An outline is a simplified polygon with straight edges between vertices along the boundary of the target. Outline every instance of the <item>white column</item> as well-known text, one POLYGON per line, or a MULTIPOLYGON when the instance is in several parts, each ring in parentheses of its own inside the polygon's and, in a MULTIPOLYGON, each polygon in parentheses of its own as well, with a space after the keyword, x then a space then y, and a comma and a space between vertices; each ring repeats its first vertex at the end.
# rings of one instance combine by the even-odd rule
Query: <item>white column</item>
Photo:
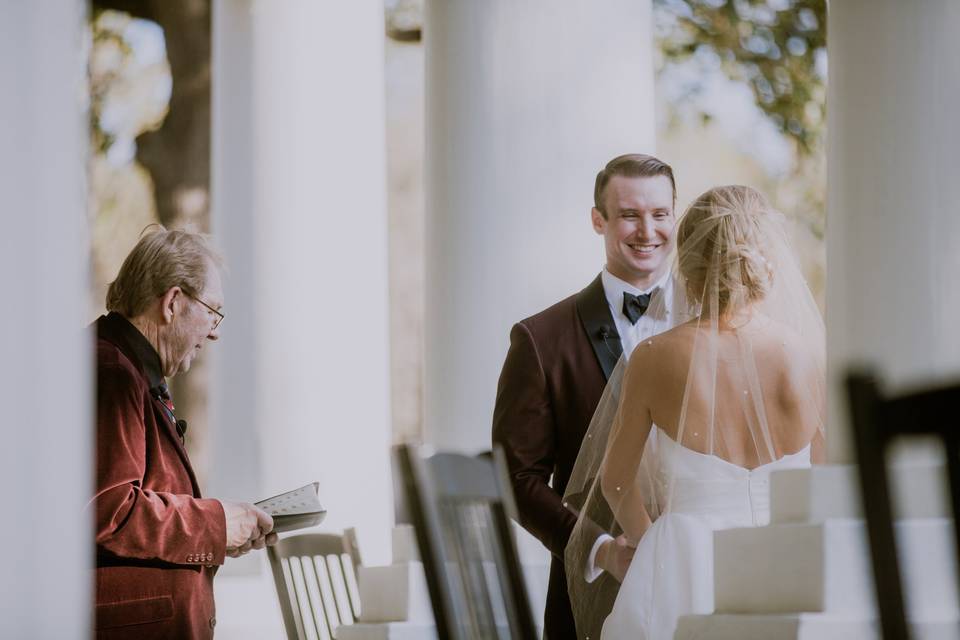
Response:
POLYGON ((92 519, 84 507, 92 495, 93 461, 92 389, 92 334, 85 330, 88 281, 89 238, 85 186, 87 126, 84 101, 86 79, 83 34, 86 4, 77 0, 60 0, 46 3, 0 2, 0 83, 5 89, 0 105, 0 183, 4 228, 0 238, 0 273, 4 273, 5 310, 0 321, 0 435, 0 483, 4 488, 5 525, 0 529, 0 547, 5 551, 0 575, 0 636, 8 638, 87 638, 92 627, 91 565, 93 560, 92 519))
POLYGON ((215 407, 218 490, 230 494, 229 478, 249 492, 247 474, 259 474, 259 497, 318 480, 320 496, 329 513, 323 528, 333 530, 357 526, 365 560, 387 562, 393 510, 389 469, 390 428, 383 57, 383 6, 379 0, 344 0, 322 3, 305 0, 219 0, 214 7, 214 235, 224 245, 231 268, 226 287, 226 314, 219 357, 215 407))
POLYGON ((425 348, 425 389, 426 439, 439 447, 473 452, 488 449, 496 385, 507 347, 511 324, 585 287, 604 265, 602 243, 590 225, 594 178, 609 159, 626 152, 655 152, 651 15, 650 0, 570 0, 559 4, 545 0, 488 0, 483 2, 427 0, 425 20, 426 68, 426 176, 427 238, 425 348))
POLYGON ((256 249, 254 207, 256 161, 253 143, 253 50, 251 2, 243 0, 220 0, 213 5, 212 24, 212 97, 211 228, 217 244, 225 251, 228 269, 224 279, 225 317, 220 340, 208 352, 213 364, 210 419, 210 481, 206 492, 213 496, 233 496, 252 501, 264 491, 261 438, 257 423, 261 394, 256 393, 258 364, 256 356, 258 337, 256 294, 254 287, 256 249))
POLYGON ((870 363, 893 385, 960 374, 960 284, 960 154, 960 127, 957 123, 957 106, 960 102, 960 73, 952 62, 957 58, 956 34, 960 31, 960 4, 952 0, 931 0, 920 7, 894 0, 849 0, 831 3, 828 24, 830 65, 828 163, 828 346, 831 389, 831 414, 828 424, 830 460, 849 463, 854 456, 849 439, 845 390, 841 380, 851 363, 870 363))

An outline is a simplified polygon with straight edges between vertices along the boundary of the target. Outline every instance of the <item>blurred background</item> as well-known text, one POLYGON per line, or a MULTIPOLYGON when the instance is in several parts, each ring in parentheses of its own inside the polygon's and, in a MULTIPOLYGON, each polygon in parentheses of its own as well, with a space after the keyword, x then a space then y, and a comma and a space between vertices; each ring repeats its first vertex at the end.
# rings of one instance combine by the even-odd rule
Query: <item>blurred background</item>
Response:
MULTIPOLYGON (((318 478, 332 528, 357 525, 367 561, 386 563, 391 513, 388 444, 413 441, 472 452, 487 449, 495 386, 512 323, 584 287, 602 266, 602 244, 589 225, 594 175, 609 158, 624 152, 654 153, 674 166, 678 183, 678 214, 696 195, 717 184, 742 183, 763 190, 791 221, 796 249, 820 304, 825 294, 826 9, 824 0, 670 0, 576 3, 550 17, 537 2, 515 10, 507 3, 471 4, 394 0, 350 9, 318 2, 308 8, 250 2, 93 0, 89 19, 91 280, 89 320, 102 313, 105 289, 145 226, 152 223, 210 231, 227 254, 226 315, 221 342, 172 387, 179 410, 190 421, 187 446, 206 495, 259 499, 318 478), (374 281, 373 303, 352 290, 374 281), (337 235, 308 249, 297 238, 337 235), (324 26, 303 34, 290 20, 324 26), (486 310, 465 318, 459 310, 474 304, 486 310), (367 138, 336 139, 343 127, 367 138), (366 350, 342 347, 359 336, 366 350), (342 296, 330 277, 347 279, 342 296), (300 250, 328 257, 291 258, 300 250), (327 183, 304 187, 325 172, 327 183), (375 317, 358 328, 356 315, 375 317), (305 396, 324 409, 303 407, 305 396)), ((233 629, 269 628, 271 617, 262 613, 271 587, 261 559, 253 557, 226 566, 217 581, 221 624, 233 629)), ((533 538, 520 536, 527 564, 542 574, 530 591, 542 601, 548 556, 533 538)))
MULTIPOLYGON (((793 222, 795 242, 811 286, 822 305, 825 289, 825 93, 827 66, 824 0, 653 0, 656 154, 674 166, 679 181, 678 212, 707 187, 738 182, 760 188, 793 222)), ((211 224, 211 3, 199 0, 163 1, 94 0, 89 20, 91 120, 90 184, 93 276, 89 299, 89 319, 102 313, 106 287, 146 225, 153 223, 217 232, 211 224)), ((394 442, 423 440, 425 237, 424 178, 425 112, 424 0, 385 0, 383 37, 386 137, 390 379, 390 435, 394 442)), ((178 403, 191 418, 188 445, 200 478, 207 478, 210 368, 203 362, 175 382, 178 403)), ((580 184, 581 199, 569 208, 588 237, 592 182, 580 184)), ((339 17, 334 9, 319 15, 334 30, 339 17)), ((570 281, 571 293, 586 283, 570 281)), ((497 329, 506 337, 509 325, 497 329)), ((611 37, 630 38, 629 32, 611 37)))
MULTIPOLYGON (((766 193, 791 222, 795 247, 820 305, 825 299, 826 0, 571 0, 567 2, 404 0, 57 0, 55 12, 12 1, 2 4, 3 70, 20 88, 0 110, 4 147, 2 178, 16 208, 45 213, 18 219, 0 255, 11 274, 28 269, 35 278, 13 278, 14 297, 32 311, 4 333, 14 362, 34 363, 34 348, 47 355, 25 377, 19 367, 0 372, 0 387, 18 396, 7 404, 10 424, 33 423, 41 406, 45 430, 12 429, 5 477, 36 488, 13 506, 29 513, 37 496, 77 506, 89 501, 89 486, 56 478, 89 477, 89 441, 76 415, 89 416, 93 396, 85 352, 70 331, 102 314, 106 287, 146 226, 154 223, 209 232, 228 259, 221 340, 172 385, 179 413, 188 419, 187 447, 205 495, 248 501, 318 481, 330 531, 356 526, 365 563, 389 564, 394 511, 390 445, 410 441, 471 453, 489 449, 494 395, 512 324, 585 287, 603 266, 602 241, 589 226, 594 175, 611 157, 628 152, 653 153, 673 165, 678 183, 678 213, 701 192, 720 183, 747 183, 766 193), (15 452, 50 446, 74 452, 55 474, 15 452), (53 368, 78 383, 53 404, 46 389, 53 368), (63 278, 59 266, 88 264, 63 278), (70 167, 86 159, 86 181, 70 167), (48 336, 39 346, 19 333, 48 336)), ((216 579, 219 637, 274 637, 282 626, 264 554, 252 554, 224 566, 216 579)), ((38 574, 20 602, 75 602, 85 575, 79 567, 57 594, 38 574)), ((35 542, 77 558, 93 547, 82 531, 66 543, 36 510, 35 542)), ((546 553, 535 541, 520 538, 525 561, 545 589, 546 553)), ((30 553, 11 559, 13 576, 31 575, 30 553)), ((64 620, 89 619, 82 606, 64 620)))
MULTIPOLYGON (((0 265, 9 306, 0 323, 0 402, 3 433, 0 468, 11 524, 0 530, 6 560, 0 578, 0 627, 8 637, 87 637, 93 615, 90 598, 93 388, 89 335, 79 331, 101 314, 105 289, 146 226, 153 223, 208 231, 226 255, 225 306, 219 341, 172 388, 179 412, 190 422, 186 443, 206 496, 251 501, 317 481, 329 532, 356 526, 363 563, 372 568, 397 558, 390 445, 410 441, 470 454, 488 450, 494 395, 512 324, 585 287, 603 266, 602 242, 588 222, 595 174, 610 158, 628 152, 653 153, 673 165, 679 186, 678 211, 709 186, 744 182, 765 192, 790 221, 794 248, 826 317, 828 376, 828 483, 803 485, 811 500, 848 496, 846 517, 859 518, 843 382, 851 367, 869 363, 894 390, 955 375, 959 369, 960 259, 960 180, 959 73, 945 62, 955 57, 960 5, 954 0, 847 0, 830 4, 816 0, 90 0, 0 1, 0 77, 8 90, 0 104, 0 180, 5 230, 0 236, 0 265)), ((217 575, 218 638, 278 638, 283 626, 264 553, 228 562, 217 575)), ((547 558, 543 546, 522 535, 518 540, 534 607, 542 603, 547 558)), ((797 554, 804 566, 820 566, 816 548, 797 554)), ((920 545, 931 566, 954 562, 920 545)), ((914 447, 918 462, 931 466, 939 456, 914 447)), ((845 558, 868 566, 864 544, 845 558)), ((940 495, 914 484, 912 496, 940 495)))

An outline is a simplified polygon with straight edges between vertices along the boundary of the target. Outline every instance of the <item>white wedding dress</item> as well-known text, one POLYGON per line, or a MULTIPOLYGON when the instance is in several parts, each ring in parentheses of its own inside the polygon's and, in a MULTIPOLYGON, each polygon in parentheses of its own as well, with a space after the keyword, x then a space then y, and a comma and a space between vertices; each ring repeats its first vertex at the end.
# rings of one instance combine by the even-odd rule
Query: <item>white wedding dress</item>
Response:
POLYGON ((698 452, 682 446, 658 428, 657 432, 658 450, 654 483, 660 504, 666 504, 670 492, 669 507, 647 530, 641 539, 610 614, 603 624, 602 640, 672 640, 680 616, 692 613, 711 613, 714 608, 713 549, 713 531, 727 528, 761 526, 770 523, 769 476, 773 470, 810 467, 810 447, 750 470, 711 455, 698 452), (672 492, 667 485, 669 479, 673 483, 672 492))

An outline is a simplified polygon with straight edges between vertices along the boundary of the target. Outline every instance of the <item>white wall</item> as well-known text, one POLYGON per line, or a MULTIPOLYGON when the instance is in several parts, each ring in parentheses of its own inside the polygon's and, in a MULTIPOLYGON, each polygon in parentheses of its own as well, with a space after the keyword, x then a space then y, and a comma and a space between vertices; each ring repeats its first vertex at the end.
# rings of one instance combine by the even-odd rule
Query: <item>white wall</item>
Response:
POLYGON ((830 460, 845 463, 853 458, 846 421, 846 397, 841 378, 851 364, 871 363, 893 387, 939 377, 960 375, 960 285, 960 154, 960 128, 957 124, 957 106, 960 102, 960 72, 955 62, 957 55, 956 34, 960 32, 960 4, 952 0, 931 0, 919 6, 894 0, 849 0, 831 3, 828 26, 830 59, 828 165, 828 342, 831 406, 828 428, 830 460))
POLYGON ((584 288, 604 265, 602 242, 589 225, 595 175, 612 158, 626 152, 655 153, 651 12, 650 0, 569 0, 559 4, 545 0, 487 0, 483 2, 427 0, 425 16, 426 76, 426 210, 425 439, 441 448, 473 452, 489 448, 495 391, 512 324, 584 288))
POLYGON ((309 1, 219 0, 214 4, 214 104, 213 233, 225 250, 231 270, 226 283, 226 312, 214 383, 213 485, 220 494, 252 500, 319 480, 321 498, 329 513, 323 528, 333 530, 358 526, 362 550, 371 562, 388 560, 393 510, 388 457, 390 441, 385 152, 383 90, 383 6, 378 0, 309 1))
POLYGON ((82 40, 85 4, 76 0, 45 2, 0 2, 0 83, 5 89, 0 105, 0 191, 4 229, 0 237, 0 273, 4 273, 5 309, 0 318, 0 469, 0 483, 4 488, 5 523, 0 529, 0 546, 5 552, 0 574, 0 636, 7 638, 84 638, 92 627, 92 520, 83 508, 92 494, 92 334, 84 330, 89 251, 85 185, 87 126, 85 114, 85 50, 82 40))

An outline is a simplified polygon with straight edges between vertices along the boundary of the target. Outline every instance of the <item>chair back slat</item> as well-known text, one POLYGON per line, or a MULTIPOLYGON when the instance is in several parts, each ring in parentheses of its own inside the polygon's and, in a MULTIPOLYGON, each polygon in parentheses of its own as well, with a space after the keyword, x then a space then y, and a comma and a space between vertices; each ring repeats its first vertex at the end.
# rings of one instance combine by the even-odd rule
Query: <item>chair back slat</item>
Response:
POLYGON ((274 546, 267 548, 288 640, 332 640, 338 626, 354 623, 360 612, 354 561, 360 557, 356 547, 355 533, 350 532, 343 535, 329 534, 302 534, 283 538, 274 546))
POLYGON ((512 498, 500 457, 497 461, 443 453, 424 458, 414 446, 400 446, 395 452, 403 479, 406 507, 413 521, 430 592, 439 637, 457 640, 494 639, 526 640, 536 638, 536 633, 508 515, 512 510, 512 498))
POLYGON ((297 613, 300 617, 306 640, 313 640, 317 639, 328 640, 324 631, 324 625, 318 620, 316 611, 309 590, 310 579, 304 566, 303 558, 296 556, 287 558, 293 580, 294 588, 294 601, 297 605, 297 613))
POLYGON ((910 640, 895 533, 893 512, 886 460, 887 452, 892 441, 902 436, 936 436, 944 446, 954 525, 954 545, 956 557, 960 557, 960 428, 953 416, 960 403, 960 384, 924 389, 892 396, 884 395, 873 372, 858 370, 849 373, 846 381, 849 409, 855 439, 862 498, 867 525, 876 594, 883 638, 887 640, 910 640))
POLYGON ((353 621, 352 605, 342 562, 342 555, 331 555, 324 558, 314 558, 318 563, 322 564, 328 578, 328 584, 331 590, 331 601, 340 624, 349 623, 353 621))
POLYGON ((344 554, 340 556, 341 571, 344 578, 347 596, 350 606, 351 615, 354 620, 358 619, 360 614, 360 604, 359 589, 357 580, 355 567, 361 566, 356 563, 353 555, 349 554, 344 554))
MULTIPOLYGON (((960 512, 960 424, 946 431, 944 441, 947 465, 948 483, 950 491, 953 519, 956 557, 956 562, 960 563, 960 517, 957 516, 960 512)), ((960 392, 953 401, 960 404, 960 392)), ((956 568, 960 574, 960 567, 956 568)), ((956 404, 954 410, 960 405, 956 404)))
POLYGON ((454 500, 448 499, 441 500, 440 507, 444 525, 444 555, 456 561, 447 563, 449 569, 458 579, 451 581, 451 588, 456 591, 454 601, 464 604, 466 611, 457 616, 457 621, 469 637, 498 638, 497 625, 505 623, 505 616, 497 617, 497 605, 501 602, 503 595, 490 589, 488 583, 488 566, 494 554, 481 543, 480 533, 485 526, 486 504, 475 500, 454 500))

